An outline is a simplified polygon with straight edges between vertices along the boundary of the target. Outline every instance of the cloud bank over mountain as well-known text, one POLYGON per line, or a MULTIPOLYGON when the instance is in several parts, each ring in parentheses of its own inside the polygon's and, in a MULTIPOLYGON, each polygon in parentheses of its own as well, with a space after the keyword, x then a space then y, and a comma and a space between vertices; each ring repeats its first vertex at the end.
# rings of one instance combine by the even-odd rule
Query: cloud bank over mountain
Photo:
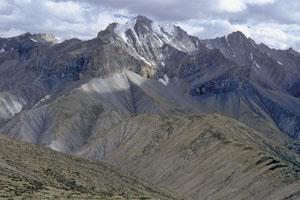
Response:
POLYGON ((83 1, 75 0, 0 0, 0 37, 5 37, 14 36, 26 32, 34 32, 32 33, 44 32, 53 33, 62 39, 77 37, 83 39, 89 39, 94 37, 100 29, 104 29, 109 23, 116 21, 122 23, 139 14, 145 15, 163 23, 172 23, 180 25, 191 34, 198 36, 200 38, 210 38, 224 35, 237 30, 243 31, 248 36, 253 38, 259 42, 263 42, 275 48, 284 48, 292 47, 300 51, 300 12, 299 14, 300 5, 299 1, 295 0, 283 1, 285 0, 213 0, 209 1, 199 0, 192 0, 187 3, 179 0, 141 0, 87 0, 83 1))

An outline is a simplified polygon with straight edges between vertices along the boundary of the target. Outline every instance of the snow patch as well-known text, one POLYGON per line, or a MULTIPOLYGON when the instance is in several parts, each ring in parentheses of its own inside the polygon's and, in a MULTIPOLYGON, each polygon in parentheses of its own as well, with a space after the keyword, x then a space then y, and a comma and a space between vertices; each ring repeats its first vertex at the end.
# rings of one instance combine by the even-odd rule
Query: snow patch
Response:
POLYGON ((29 39, 32 41, 36 43, 38 43, 40 42, 35 39, 29 39))
POLYGON ((151 27, 143 26, 150 31, 144 36, 139 36, 134 28, 137 22, 136 17, 124 24, 117 24, 114 30, 115 34, 119 36, 118 39, 124 41, 128 46, 132 48, 141 60, 147 64, 152 65, 153 62, 146 57, 144 57, 142 53, 138 53, 135 49, 139 48, 145 52, 149 52, 148 46, 152 48, 157 49, 161 48, 165 43, 181 51, 185 52, 189 52, 194 50, 194 44, 190 42, 186 43, 176 39, 176 27, 172 25, 161 25, 155 22, 151 22, 151 27), (130 39, 126 33, 128 30, 132 30, 132 36, 136 42, 135 46, 132 44, 130 39), (148 36, 154 39, 148 42, 148 36))
POLYGON ((276 62, 280 65, 282 65, 284 64, 279 61, 276 62))
POLYGON ((256 67, 261 69, 261 66, 255 62, 254 63, 256 67))
POLYGON ((260 69, 261 69, 261 66, 258 64, 257 63, 254 59, 253 53, 251 51, 250 55, 250 59, 254 62, 252 62, 254 65, 256 67, 260 69))
POLYGON ((143 57, 139 55, 138 56, 142 61, 148 65, 151 65, 149 66, 153 65, 149 62, 143 57))
POLYGON ((118 24, 115 29, 114 32, 118 35, 123 39, 123 41, 127 43, 129 41, 127 41, 128 39, 126 35, 126 31, 130 29, 135 33, 134 28, 134 27, 136 23, 136 19, 134 19, 129 21, 123 25, 118 24))
POLYGON ((174 35, 173 34, 175 30, 174 25, 169 24, 161 25, 156 22, 153 22, 151 25, 152 30, 157 34, 163 36, 167 36, 166 33, 170 35, 174 35))
POLYGON ((46 95, 36 103, 33 107, 34 108, 38 106, 42 103, 50 99, 52 97, 50 95, 46 95))
POLYGON ((171 35, 173 34, 175 30, 175 26, 171 24, 165 24, 163 27, 164 31, 171 35))
POLYGON ((251 51, 250 55, 250 59, 253 60, 254 59, 253 54, 251 51))
POLYGON ((45 97, 40 100, 40 102, 43 102, 50 99, 51 96, 50 95, 46 95, 45 97))
POLYGON ((165 74, 162 80, 160 77, 159 82, 160 82, 164 85, 167 86, 169 83, 169 76, 168 78, 167 74, 165 74))
POLYGON ((227 47, 231 47, 228 39, 228 35, 226 35, 225 38, 226 44, 229 46, 227 47))

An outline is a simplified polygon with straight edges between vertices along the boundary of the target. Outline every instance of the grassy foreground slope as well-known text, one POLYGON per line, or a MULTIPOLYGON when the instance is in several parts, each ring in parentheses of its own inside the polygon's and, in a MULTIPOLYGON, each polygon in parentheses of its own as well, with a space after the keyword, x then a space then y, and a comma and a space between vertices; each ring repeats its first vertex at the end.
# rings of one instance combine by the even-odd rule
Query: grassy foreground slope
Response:
POLYGON ((133 178, 123 175, 108 165, 100 162, 92 162, 80 158, 68 156, 48 149, 18 141, 11 140, 1 136, 0 139, 0 199, 175 199, 166 192, 140 182, 133 178))

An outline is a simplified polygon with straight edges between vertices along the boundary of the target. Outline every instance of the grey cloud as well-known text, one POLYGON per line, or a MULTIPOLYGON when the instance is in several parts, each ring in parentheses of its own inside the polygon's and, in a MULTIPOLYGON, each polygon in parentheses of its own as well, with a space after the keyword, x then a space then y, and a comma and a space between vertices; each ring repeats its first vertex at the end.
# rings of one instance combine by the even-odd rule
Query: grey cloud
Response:
POLYGON ((300 18, 299 14, 300 6, 300 2, 295 0, 285 1, 287 0, 278 0, 272 4, 260 5, 250 5, 242 12, 231 14, 227 14, 223 15, 224 18, 228 18, 232 23, 246 23, 251 22, 255 23, 264 22, 272 22, 280 24, 300 24, 300 18))
MULTIPOLYGON (((108 7, 118 9, 125 9, 129 11, 133 15, 142 14, 153 18, 157 20, 171 21, 175 20, 178 21, 191 19, 199 16, 204 15, 205 8, 210 10, 211 2, 216 0, 209 1, 203 0, 194 0, 187 2, 180 0, 141 0, 108 0, 110 1, 104 0, 89 0, 84 2, 90 3, 97 7, 108 7)), ((77 2, 81 2, 80 0, 76 0, 77 2)), ((63 0, 56 0, 61 1, 63 0)))
MULTIPOLYGON (((300 23, 299 11, 300 9, 300 2, 297 0, 277 0, 273 3, 265 4, 246 4, 246 8, 241 12, 234 13, 222 12, 218 11, 218 4, 219 0, 191 0, 189 1, 177 0, 110 0, 87 0, 85 1, 97 7, 107 7, 119 9, 127 9, 132 15, 143 14, 147 16, 152 17, 158 20, 167 21, 181 21, 193 19, 201 19, 205 18, 207 19, 214 18, 223 19, 225 18, 232 22, 245 22, 253 20, 274 21, 274 20, 278 23, 300 23)), ((73 0, 79 2, 83 2, 80 0, 73 0)), ((239 0, 242 2, 247 2, 244 0, 239 0)), ((58 1, 66 1, 64 0, 55 0, 58 1)), ((229 0, 227 4, 231 4, 229 0)))
MULTIPOLYGON (((201 38, 210 38, 224 35, 236 30, 241 30, 259 42, 265 42, 270 45, 280 48, 291 46, 299 50, 300 32, 300 2, 297 0, 276 0, 272 3, 262 4, 252 3, 260 1, 240 0, 234 0, 244 5, 243 9, 233 12, 227 11, 218 5, 221 0, 192 0, 188 1, 178 0, 84 0, 0 0, 0 37, 5 37, 15 35, 24 32, 50 32, 62 38, 77 37, 83 39, 87 39, 95 37, 98 31, 104 28, 110 23, 114 21, 121 23, 136 15, 141 14, 163 23, 167 22, 181 25, 184 28, 190 33, 198 36, 201 38), (272 33, 273 31, 277 33, 276 38, 272 33), (264 26, 271 27, 264 30, 264 26)), ((230 1, 223 0, 225 7, 231 7, 230 1)))

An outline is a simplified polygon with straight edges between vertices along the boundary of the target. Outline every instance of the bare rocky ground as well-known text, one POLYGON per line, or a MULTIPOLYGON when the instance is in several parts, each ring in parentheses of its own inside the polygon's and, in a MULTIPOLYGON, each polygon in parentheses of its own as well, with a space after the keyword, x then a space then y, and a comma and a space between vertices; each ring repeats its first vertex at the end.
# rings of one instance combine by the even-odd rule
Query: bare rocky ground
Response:
POLYGON ((139 178, 163 187, 174 190, 181 194, 187 199, 219 199, 264 199, 275 200, 300 198, 300 165, 296 154, 290 154, 288 150, 278 144, 261 137, 259 133, 232 119, 213 114, 213 115, 164 116, 154 115, 142 115, 128 119, 113 127, 101 137, 90 142, 78 155, 95 160, 105 160, 127 172, 133 174, 139 178))

